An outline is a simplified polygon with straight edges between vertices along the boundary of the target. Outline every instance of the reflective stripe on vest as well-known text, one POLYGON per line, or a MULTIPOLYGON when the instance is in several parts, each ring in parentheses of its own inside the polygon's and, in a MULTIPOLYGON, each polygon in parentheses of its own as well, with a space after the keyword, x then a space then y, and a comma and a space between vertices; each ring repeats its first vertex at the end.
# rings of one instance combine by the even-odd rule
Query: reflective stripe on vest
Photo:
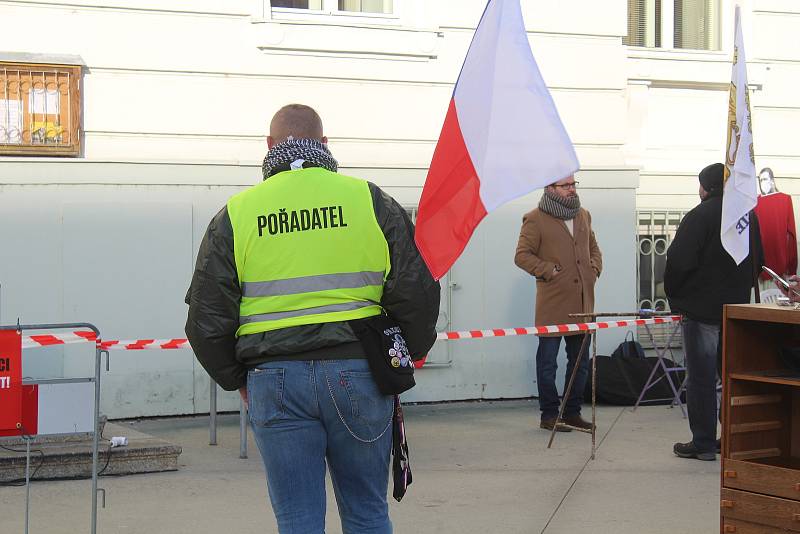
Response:
POLYGON ((334 312, 357 310, 375 305, 377 303, 369 302, 353 302, 349 303, 337 304, 284 312, 277 312, 240 317, 240 324, 245 324, 266 321, 305 316, 334 312))
POLYGON ((342 273, 310 276, 281 280, 242 283, 242 297, 265 297, 297 294, 336 289, 355 288, 370 286, 383 286, 384 272, 357 272, 355 273, 342 273))
POLYGON ((351 320, 379 314, 384 282, 390 268, 388 244, 376 219, 368 182, 318 168, 309 168, 279 173, 231 198, 227 207, 234 233, 234 256, 242 294, 239 311, 240 321, 237 336, 302 325, 351 320))

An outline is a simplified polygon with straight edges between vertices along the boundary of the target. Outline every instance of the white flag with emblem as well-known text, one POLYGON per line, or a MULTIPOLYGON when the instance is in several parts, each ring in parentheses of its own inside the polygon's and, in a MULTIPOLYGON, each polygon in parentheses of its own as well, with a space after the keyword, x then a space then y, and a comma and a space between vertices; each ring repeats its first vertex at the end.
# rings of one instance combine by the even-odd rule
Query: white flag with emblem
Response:
POLYGON ((749 95, 747 84, 746 59, 741 26, 739 7, 737 5, 735 20, 735 43, 731 84, 729 92, 729 109, 725 171, 725 177, 721 225, 721 237, 722 245, 738 265, 749 255, 749 239, 750 213, 757 205, 757 182, 755 168, 749 95))

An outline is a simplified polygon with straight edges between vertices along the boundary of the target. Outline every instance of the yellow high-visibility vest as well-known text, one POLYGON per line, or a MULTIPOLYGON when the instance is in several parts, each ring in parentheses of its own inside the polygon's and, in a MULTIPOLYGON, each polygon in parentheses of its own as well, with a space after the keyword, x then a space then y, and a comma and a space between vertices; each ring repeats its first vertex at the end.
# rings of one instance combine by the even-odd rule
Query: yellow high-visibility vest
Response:
POLYGON ((341 175, 321 168, 309 168, 282 172, 232 197, 226 205, 233 229, 235 263, 242 292, 238 336, 295 326, 358 319, 380 314, 384 282, 390 270, 389 248, 375 215, 371 194, 367 181, 341 175))

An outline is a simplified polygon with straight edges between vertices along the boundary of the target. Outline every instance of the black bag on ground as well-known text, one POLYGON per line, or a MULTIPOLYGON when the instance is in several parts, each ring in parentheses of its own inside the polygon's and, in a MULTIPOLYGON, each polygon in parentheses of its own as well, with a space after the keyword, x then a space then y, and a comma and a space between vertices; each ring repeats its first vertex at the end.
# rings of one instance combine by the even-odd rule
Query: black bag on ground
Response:
POLYGON ((384 314, 348 322, 361 343, 366 355, 372 375, 381 393, 385 395, 397 395, 415 386, 414 371, 414 363, 411 358, 399 325, 384 314))
MULTIPOLYGON (((596 394, 597 402, 615 405, 631 406, 635 404, 653 369, 658 363, 658 357, 648 357, 644 358, 625 356, 597 356, 597 377, 596 394)), ((647 405, 670 404, 674 394, 668 383, 662 367, 655 372, 654 381, 661 377, 645 394, 642 401, 647 401, 647 405), (665 399, 658 401, 654 399, 665 399)), ((670 377, 676 389, 682 384, 685 375, 684 371, 672 371, 670 377)), ((585 394, 585 400, 591 403, 591 375, 586 383, 585 394)), ((678 366, 671 360, 665 358, 664 363, 670 368, 678 366)))
POLYGON ((628 357, 645 358, 645 354, 641 344, 633 339, 633 331, 628 331, 624 339, 612 353, 612 357, 618 357, 623 356, 628 357), (629 333, 632 339, 628 340, 628 335, 629 333))

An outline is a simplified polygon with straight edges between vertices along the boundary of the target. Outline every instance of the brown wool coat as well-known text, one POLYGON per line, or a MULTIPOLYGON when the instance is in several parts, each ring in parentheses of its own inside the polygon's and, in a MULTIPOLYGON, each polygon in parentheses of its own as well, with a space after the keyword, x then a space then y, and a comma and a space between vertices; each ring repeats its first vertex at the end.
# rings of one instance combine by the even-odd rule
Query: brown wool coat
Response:
POLYGON ((551 216, 536 208, 524 216, 515 257, 515 264, 523 270, 536 277, 536 298, 535 325, 539 326, 572 323, 577 321, 569 317, 569 313, 592 313, 594 309, 594 286, 602 270, 602 255, 591 227, 591 215, 582 207, 573 221, 574 237, 570 233, 564 221, 551 216), (554 275, 553 270, 557 264, 561 271, 554 275))

